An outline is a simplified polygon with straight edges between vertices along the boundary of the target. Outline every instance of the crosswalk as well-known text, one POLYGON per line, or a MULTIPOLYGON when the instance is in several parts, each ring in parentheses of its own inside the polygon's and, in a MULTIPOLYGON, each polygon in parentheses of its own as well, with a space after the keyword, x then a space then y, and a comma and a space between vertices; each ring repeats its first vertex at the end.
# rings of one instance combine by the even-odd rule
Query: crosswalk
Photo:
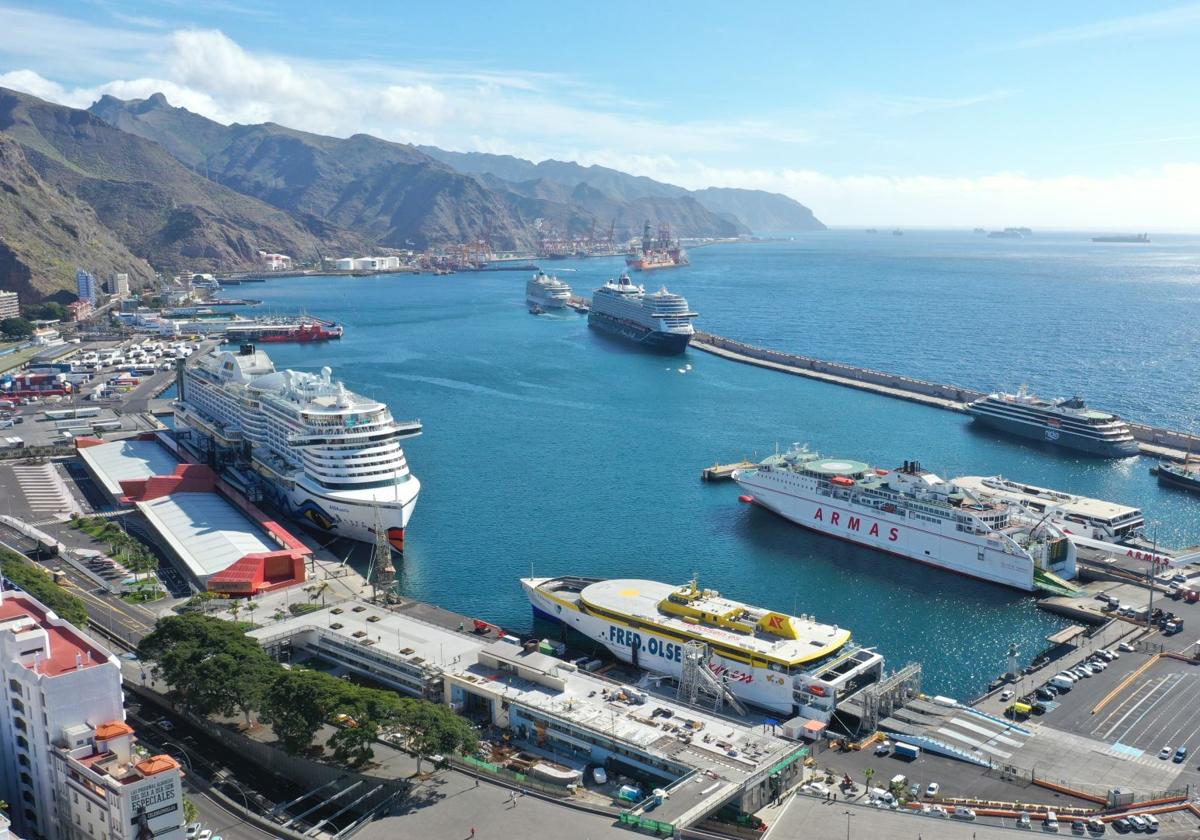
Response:
POLYGON ((82 512, 80 508, 53 464, 18 464, 13 467, 13 471, 29 509, 35 514, 65 514, 82 512))

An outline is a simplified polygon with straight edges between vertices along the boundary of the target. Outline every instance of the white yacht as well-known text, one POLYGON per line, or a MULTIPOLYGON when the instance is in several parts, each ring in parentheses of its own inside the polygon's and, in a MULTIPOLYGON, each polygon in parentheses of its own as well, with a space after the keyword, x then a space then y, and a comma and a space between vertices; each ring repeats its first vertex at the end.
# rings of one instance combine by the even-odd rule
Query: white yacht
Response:
POLYGON ((328 366, 319 374, 290 370, 276 370, 266 352, 244 344, 238 352, 214 351, 186 370, 176 406, 176 432, 184 443, 204 452, 213 463, 246 459, 262 477, 261 488, 290 515, 326 532, 366 542, 374 542, 377 514, 393 548, 403 551, 404 533, 418 497, 421 482, 410 472, 400 440, 421 434, 420 421, 396 421, 385 404, 347 390, 342 383, 333 380, 328 366))

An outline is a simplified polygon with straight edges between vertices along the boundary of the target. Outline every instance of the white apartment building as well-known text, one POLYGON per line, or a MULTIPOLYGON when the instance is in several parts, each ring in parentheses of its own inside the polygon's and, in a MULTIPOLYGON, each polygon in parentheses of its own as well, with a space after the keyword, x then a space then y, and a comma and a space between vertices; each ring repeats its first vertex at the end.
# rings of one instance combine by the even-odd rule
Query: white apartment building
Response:
POLYGON ((0 707, 0 797, 7 801, 15 832, 25 838, 58 840, 133 840, 149 831, 165 840, 179 840, 183 837, 182 778, 178 763, 170 756, 150 756, 136 750, 133 730, 125 723, 119 662, 111 653, 26 593, 0 591, 0 662, 4 695, 0 707))
POLYGON ((121 299, 128 298, 131 293, 128 273, 114 273, 110 288, 111 292, 121 299))
POLYGON ((18 293, 7 291, 0 291, 0 320, 12 317, 19 317, 19 298, 18 293))

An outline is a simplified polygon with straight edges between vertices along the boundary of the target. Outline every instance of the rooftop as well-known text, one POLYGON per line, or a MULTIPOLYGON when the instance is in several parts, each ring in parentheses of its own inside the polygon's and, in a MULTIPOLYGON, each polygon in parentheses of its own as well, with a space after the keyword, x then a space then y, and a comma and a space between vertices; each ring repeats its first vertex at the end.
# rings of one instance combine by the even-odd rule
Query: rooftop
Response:
POLYGON ((258 526, 223 496, 217 493, 178 492, 148 501, 139 501, 136 505, 196 577, 203 580, 224 570, 247 555, 279 551, 279 546, 272 544, 258 526))
POLYGON ((56 617, 52 621, 48 616, 49 610, 30 596, 9 591, 0 593, 0 632, 17 633, 28 631, 35 624, 47 633, 49 657, 30 662, 26 667, 43 675, 53 677, 107 663, 110 656, 108 652, 68 623, 56 617))
POLYGON ((1105 520, 1114 520, 1120 517, 1141 516, 1143 512, 1138 508, 1114 502, 1066 493, 1007 480, 997 476, 965 476, 954 479, 954 483, 978 495, 1001 497, 1022 503, 1034 502, 1040 505, 1053 505, 1074 513, 1105 520), (1005 482, 1003 487, 994 486, 1001 481, 1005 482))
POLYGON ((157 476, 171 475, 179 462, 171 453, 154 440, 128 439, 109 443, 104 443, 79 449, 79 455, 110 495, 119 499, 123 494, 120 482, 126 480, 142 480, 157 476))

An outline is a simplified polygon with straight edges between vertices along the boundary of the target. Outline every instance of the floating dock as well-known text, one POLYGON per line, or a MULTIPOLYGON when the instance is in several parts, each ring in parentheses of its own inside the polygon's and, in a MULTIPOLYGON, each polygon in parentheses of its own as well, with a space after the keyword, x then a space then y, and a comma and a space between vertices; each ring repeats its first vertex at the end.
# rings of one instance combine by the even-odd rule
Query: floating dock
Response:
POLYGON ((758 465, 753 462, 744 460, 737 463, 727 464, 714 463, 712 466, 704 468, 701 473, 701 479, 705 481, 715 481, 728 480, 732 478, 732 473, 736 470, 753 468, 758 465))

